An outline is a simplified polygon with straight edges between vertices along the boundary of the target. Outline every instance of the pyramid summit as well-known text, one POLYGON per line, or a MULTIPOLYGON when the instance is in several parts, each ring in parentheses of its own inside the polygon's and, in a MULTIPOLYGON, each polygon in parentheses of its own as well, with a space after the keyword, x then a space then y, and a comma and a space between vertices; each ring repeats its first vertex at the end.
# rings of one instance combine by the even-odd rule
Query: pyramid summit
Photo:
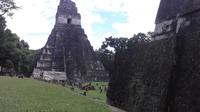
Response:
POLYGON ((89 81, 103 81, 108 80, 108 74, 99 60, 97 60, 95 53, 85 33, 83 28, 81 26, 81 15, 78 13, 76 5, 73 1, 69 0, 61 0, 59 5, 58 8, 56 16, 56 22, 52 31, 48 38, 46 45, 41 49, 37 60, 37 64, 33 72, 33 77, 35 78, 47 80, 70 81, 80 82, 89 81))
POLYGON ((56 24, 68 24, 80 26, 81 24, 81 15, 77 12, 77 8, 75 4, 75 3, 70 0, 61 0, 59 5, 58 8, 57 14, 56 17, 56 24))

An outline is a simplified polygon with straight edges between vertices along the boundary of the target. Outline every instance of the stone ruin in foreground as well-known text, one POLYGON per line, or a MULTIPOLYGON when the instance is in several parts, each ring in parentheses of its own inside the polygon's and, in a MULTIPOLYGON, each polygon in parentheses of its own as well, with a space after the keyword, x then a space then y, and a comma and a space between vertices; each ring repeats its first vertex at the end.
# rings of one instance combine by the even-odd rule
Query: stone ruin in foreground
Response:
POLYGON ((200 112, 200 0, 161 0, 156 20, 155 37, 155 41, 138 45, 116 56, 116 60, 118 60, 115 65, 115 72, 111 76, 108 93, 108 102, 112 105, 122 108, 130 112, 200 112), (123 61, 119 60, 123 57, 123 61))
POLYGON ((33 78, 41 79, 45 80, 72 81, 76 82, 95 81, 108 81, 108 74, 104 68, 102 64, 97 58, 93 49, 82 27, 81 26, 81 15, 77 12, 77 8, 75 4, 75 3, 70 0, 61 0, 59 5, 58 8, 56 16, 56 23, 51 33, 45 46, 40 50, 39 57, 37 61, 37 64, 33 72, 33 78))

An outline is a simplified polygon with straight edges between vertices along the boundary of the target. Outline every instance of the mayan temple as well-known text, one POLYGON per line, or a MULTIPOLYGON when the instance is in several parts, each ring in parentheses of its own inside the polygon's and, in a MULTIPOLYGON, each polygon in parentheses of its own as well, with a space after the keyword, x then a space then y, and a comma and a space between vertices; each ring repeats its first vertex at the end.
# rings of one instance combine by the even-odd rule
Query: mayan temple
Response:
POLYGON ((147 43, 141 44, 128 50, 121 53, 116 56, 115 60, 119 60, 115 64, 115 71, 111 75, 109 87, 107 95, 107 100, 110 105, 116 106, 125 110, 128 112, 200 112, 200 43, 200 0, 161 0, 156 19, 156 25, 153 37, 154 41, 147 43), (123 55, 123 62, 122 60, 123 55))
POLYGON ((193 1, 187 0, 161 0, 159 9, 157 15, 155 23, 156 23, 155 33, 157 40, 165 38, 168 38, 177 35, 185 35, 189 33, 197 32, 199 31, 198 26, 199 28, 198 18, 199 20, 200 1, 198 0, 191 0, 193 1), (183 32, 184 30, 184 34, 183 32))
POLYGON ((51 79, 66 81, 66 80, 79 82, 88 81, 93 81, 108 80, 108 75, 100 61, 98 61, 95 55, 95 53, 88 39, 86 33, 85 35, 84 30, 81 26, 81 15, 78 13, 76 5, 73 1, 69 0, 60 0, 56 16, 56 22, 54 27, 51 33, 45 46, 41 49, 38 60, 37 59, 37 64, 34 70, 33 75, 34 78, 42 78, 46 80, 53 80, 51 79))

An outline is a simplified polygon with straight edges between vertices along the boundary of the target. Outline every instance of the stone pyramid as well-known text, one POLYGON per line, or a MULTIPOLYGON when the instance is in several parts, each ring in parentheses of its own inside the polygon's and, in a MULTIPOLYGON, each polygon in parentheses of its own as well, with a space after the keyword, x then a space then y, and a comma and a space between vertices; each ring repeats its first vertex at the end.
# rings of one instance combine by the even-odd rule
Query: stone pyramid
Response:
POLYGON ((37 61, 37 64, 34 70, 33 75, 34 78, 38 78, 46 80, 56 80, 81 82, 88 81, 104 81, 108 80, 108 74, 104 68, 104 67, 101 62, 96 59, 95 53, 85 33, 83 28, 81 26, 81 15, 77 12, 77 8, 75 3, 73 1, 69 0, 61 0, 59 5, 58 8, 56 16, 56 22, 54 27, 51 33, 45 46, 40 50, 39 57, 37 61))

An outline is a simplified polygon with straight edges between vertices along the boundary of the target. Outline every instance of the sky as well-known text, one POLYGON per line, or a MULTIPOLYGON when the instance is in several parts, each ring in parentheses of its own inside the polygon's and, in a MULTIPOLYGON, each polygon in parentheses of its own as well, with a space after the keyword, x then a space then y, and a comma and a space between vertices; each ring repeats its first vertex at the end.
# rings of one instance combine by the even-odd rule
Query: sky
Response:
MULTIPOLYGON (((78 11, 81 15, 82 19, 81 21, 82 27, 87 35, 90 42, 94 49, 98 49, 106 38, 111 36, 116 37, 130 37, 137 33, 142 32, 154 31, 156 14, 159 6, 160 0, 71 0, 75 2, 78 8, 78 11)), ((52 30, 55 23, 55 17, 59 0, 14 0, 19 7, 22 9, 18 9, 12 17, 7 17, 7 22, 8 28, 12 30, 12 32, 17 34, 20 38, 25 40, 29 45, 31 49, 39 49, 43 47, 47 41, 48 37, 52 30)))

